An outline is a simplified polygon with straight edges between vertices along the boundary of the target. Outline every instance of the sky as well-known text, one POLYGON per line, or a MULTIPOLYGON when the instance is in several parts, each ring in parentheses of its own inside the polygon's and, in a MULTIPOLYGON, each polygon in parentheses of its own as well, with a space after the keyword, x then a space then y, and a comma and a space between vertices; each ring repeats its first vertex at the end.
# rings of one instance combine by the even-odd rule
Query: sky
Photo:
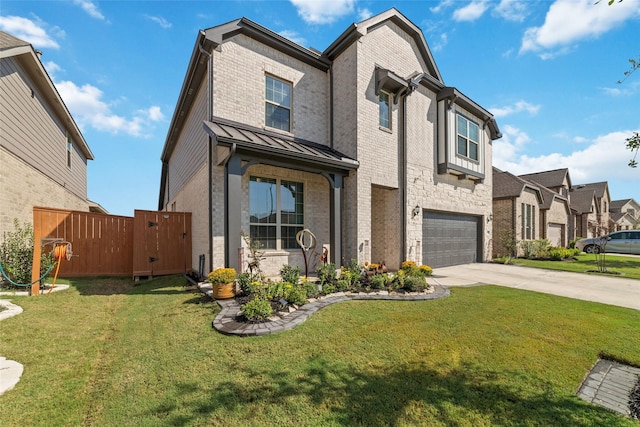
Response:
POLYGON ((244 16, 303 46, 324 50, 350 25, 394 7, 422 30, 445 84, 454 87, 494 114, 503 137, 493 143, 493 165, 516 175, 567 167, 574 185, 607 180, 612 200, 633 198, 640 203, 640 169, 626 166, 634 154, 625 149, 625 140, 640 129, 640 71, 624 76, 631 67, 630 59, 640 60, 640 0, 625 0, 608 5, 608 0, 527 0, 366 1, 362 0, 218 1, 104 1, 78 0, 22 1, 2 0, 0 7, 0 29, 26 41, 42 52, 42 62, 96 157, 88 163, 88 197, 113 214, 132 216, 135 209, 157 210, 161 167, 160 155, 198 32, 244 16))

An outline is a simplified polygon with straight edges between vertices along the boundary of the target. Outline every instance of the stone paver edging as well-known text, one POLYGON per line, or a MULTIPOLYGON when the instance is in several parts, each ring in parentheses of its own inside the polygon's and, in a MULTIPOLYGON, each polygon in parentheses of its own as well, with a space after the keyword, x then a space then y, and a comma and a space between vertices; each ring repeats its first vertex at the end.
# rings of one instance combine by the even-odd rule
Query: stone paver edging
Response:
MULTIPOLYGON (((440 285, 430 285, 434 287, 433 293, 411 295, 381 295, 360 293, 356 294, 337 293, 315 301, 305 304, 295 311, 278 320, 255 324, 240 322, 236 321, 237 314, 240 310, 240 306, 234 299, 222 300, 216 300, 222 309, 213 322, 213 327, 222 334, 248 336, 257 336, 280 332, 291 329, 301 324, 319 310, 332 304, 350 300, 383 300, 406 301, 418 301, 438 299, 449 296, 450 292, 448 288, 440 285)), ((202 292, 212 297, 211 285, 207 283, 200 283, 199 287, 202 292)))
MULTIPOLYGON (((19 381, 24 369, 22 364, 12 360, 8 360, 4 357, 0 357, 0 395, 13 388, 19 381)), ((0 305, 6 309, 0 312, 0 320, 1 320, 20 314, 23 310, 20 306, 13 304, 7 300, 0 300, 0 305)))
POLYGON ((4 310, 0 311, 0 320, 2 320, 19 314, 24 310, 19 306, 14 304, 7 300, 0 300, 0 306, 4 307, 4 310))

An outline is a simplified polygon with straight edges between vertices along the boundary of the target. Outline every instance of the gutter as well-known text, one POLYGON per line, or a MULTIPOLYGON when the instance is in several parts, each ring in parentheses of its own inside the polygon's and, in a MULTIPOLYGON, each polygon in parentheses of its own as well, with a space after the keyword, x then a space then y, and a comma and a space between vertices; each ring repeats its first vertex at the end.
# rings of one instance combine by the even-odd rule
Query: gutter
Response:
MULTIPOLYGON (((208 155, 207 159, 208 167, 208 239, 209 263, 209 271, 213 271, 213 193, 213 141, 210 135, 208 137, 208 155)), ((206 39, 206 35, 203 30, 199 32, 203 36, 202 41, 198 46, 200 52, 208 57, 208 82, 207 93, 208 97, 207 114, 207 119, 211 120, 213 116, 213 98, 212 94, 213 88, 213 58, 212 54, 205 50, 202 45, 206 39)))

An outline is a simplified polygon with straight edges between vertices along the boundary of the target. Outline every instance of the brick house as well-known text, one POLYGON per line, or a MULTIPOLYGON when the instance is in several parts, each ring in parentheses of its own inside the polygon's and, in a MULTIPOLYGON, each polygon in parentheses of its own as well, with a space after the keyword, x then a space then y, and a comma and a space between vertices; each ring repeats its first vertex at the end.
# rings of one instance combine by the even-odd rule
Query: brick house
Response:
POLYGON ((624 199, 611 201, 610 206, 610 211, 611 231, 634 229, 640 228, 640 205, 632 198, 630 199, 624 199))
POLYGON ((501 136, 493 115, 458 90, 445 85, 420 29, 394 8, 347 28, 324 52, 307 49, 247 19, 243 18, 199 32, 163 149, 159 210, 192 211, 194 235, 193 241, 194 267, 199 254, 205 255, 208 268, 227 266, 244 270, 248 258, 240 232, 247 233, 265 247, 264 271, 274 275, 283 264, 302 265, 302 256, 294 236, 305 227, 317 236, 318 248, 327 247, 331 261, 339 265, 351 260, 383 262, 393 270, 405 259, 436 266, 487 260, 490 256, 492 203, 491 144, 501 136))
POLYGON ((44 206, 83 211, 89 211, 92 206, 99 207, 87 199, 87 161, 94 159, 92 152, 48 75, 39 57, 39 52, 26 42, 0 31, 0 238, 5 232, 13 230, 13 221, 15 217, 22 223, 33 223, 33 206, 44 206))
POLYGON ((518 242, 529 240, 537 240, 541 238, 541 207, 544 203, 543 196, 540 186, 530 181, 525 180, 508 172, 493 167, 493 257, 509 255, 509 249, 505 247, 505 243, 512 239, 518 242))
POLYGON ((599 182, 595 183, 576 185, 571 188, 570 203, 572 211, 575 210, 574 216, 575 232, 572 238, 583 237, 598 237, 611 231, 610 216, 609 212, 611 201, 607 182, 599 182), (582 211, 591 203, 593 205, 588 212, 582 211), (590 202, 591 198, 591 194, 593 194, 594 202, 590 202))

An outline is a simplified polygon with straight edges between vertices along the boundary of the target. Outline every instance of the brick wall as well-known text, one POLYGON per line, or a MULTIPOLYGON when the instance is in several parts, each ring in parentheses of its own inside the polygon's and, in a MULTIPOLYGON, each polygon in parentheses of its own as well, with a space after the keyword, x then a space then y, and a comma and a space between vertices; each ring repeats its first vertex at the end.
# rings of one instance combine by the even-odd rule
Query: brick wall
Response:
POLYGON ((21 224, 26 223, 33 224, 33 206, 39 206, 81 211, 89 211, 88 201, 80 198, 42 173, 35 169, 4 149, 0 146, 0 241, 5 232, 14 230, 13 220, 17 217, 21 224))

